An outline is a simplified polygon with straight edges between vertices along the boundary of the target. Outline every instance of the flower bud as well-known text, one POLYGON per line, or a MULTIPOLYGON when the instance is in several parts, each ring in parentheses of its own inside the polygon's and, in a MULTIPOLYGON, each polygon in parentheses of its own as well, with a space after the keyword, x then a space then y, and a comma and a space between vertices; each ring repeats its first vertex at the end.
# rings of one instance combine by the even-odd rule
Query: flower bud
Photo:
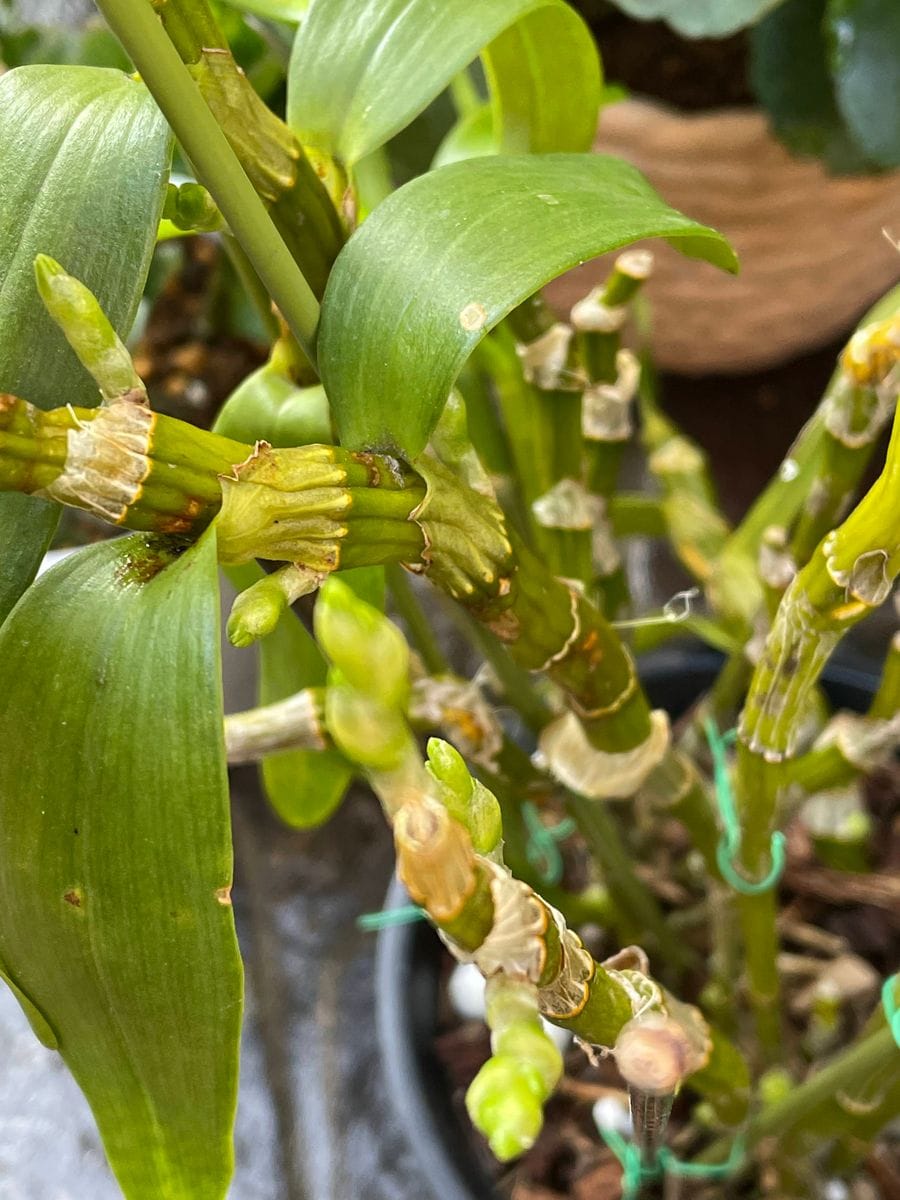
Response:
POLYGON ((234 647, 243 648, 273 632, 288 603, 284 593, 266 579, 240 593, 235 599, 227 623, 227 636, 234 647))
POLYGON ((244 647, 272 632, 285 609, 296 600, 314 590, 322 582, 323 574, 296 564, 289 564, 264 577, 239 594, 233 604, 227 627, 228 638, 236 647, 244 647))
POLYGON ((104 399, 108 401, 132 391, 145 392, 143 382, 137 374, 130 355, 90 290, 48 255, 39 254, 35 259, 34 266, 37 289, 50 316, 58 325, 81 363, 94 378, 104 399))
POLYGON ((471 791, 472 779, 462 755, 448 742, 440 738, 432 737, 427 741, 426 750, 428 761, 426 768, 433 779, 445 786, 448 791, 459 797, 467 799, 471 791))
POLYGON ((407 724, 399 710, 386 707, 374 698, 364 694, 343 680, 339 672, 332 671, 326 691, 325 710, 326 725, 336 744, 347 757, 362 766, 382 771, 398 769, 414 746, 407 724))
POLYGON ((340 671, 351 686, 367 696, 377 697, 380 709, 405 707, 408 691, 409 650, 403 635, 382 613, 359 599, 348 586, 333 576, 322 587, 315 610, 314 623, 316 636, 322 649, 340 671))
POLYGON ((164 206, 163 217, 169 220, 180 230, 195 232, 214 232, 224 228, 225 222, 212 197, 205 187, 197 183, 189 182, 177 187, 169 183, 164 206))
POLYGON ((432 737, 427 744, 428 763, 426 768, 439 787, 440 798, 454 818, 469 831, 476 851, 483 854, 490 854, 502 840, 502 816, 499 804, 492 792, 470 774, 463 758, 448 742, 432 737))
POLYGON ((494 1036, 492 1047, 497 1056, 508 1056, 526 1062, 538 1072, 544 1084, 544 1098, 549 1095, 559 1081, 563 1071, 562 1055, 554 1042, 539 1022, 520 1021, 512 1024, 494 1036))
POLYGON ((500 1161, 507 1161, 522 1153, 533 1145, 543 1125, 543 1081, 534 1067, 515 1059, 496 1055, 485 1063, 466 1092, 466 1107, 474 1125, 488 1138, 492 1151, 500 1161))

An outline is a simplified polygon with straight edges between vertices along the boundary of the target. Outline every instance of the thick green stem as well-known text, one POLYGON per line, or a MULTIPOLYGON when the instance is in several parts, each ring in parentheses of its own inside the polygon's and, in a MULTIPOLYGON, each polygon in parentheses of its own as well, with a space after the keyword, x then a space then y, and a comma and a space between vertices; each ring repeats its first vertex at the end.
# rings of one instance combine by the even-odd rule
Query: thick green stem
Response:
POLYGON ((323 294, 328 275, 346 235, 338 213, 324 185, 290 128, 265 105, 235 60, 207 0, 166 0, 159 6, 163 24, 255 188, 269 208, 276 226, 318 298, 323 294))
MULTIPOLYGON (((839 367, 831 379, 821 404, 804 427, 786 455, 776 476, 759 497, 729 539, 723 552, 724 559, 743 558, 755 561, 764 531, 771 526, 790 527, 807 502, 813 482, 820 472, 828 437, 826 423, 833 389, 840 386, 842 371, 839 367)), ((862 329, 873 322, 886 320, 895 314, 900 306, 900 287, 896 287, 879 301, 860 321, 858 328, 862 329)))
MULTIPOLYGON (((802 1123, 814 1124, 817 1114, 828 1106, 836 1094, 863 1089, 868 1081, 876 1074, 886 1058, 896 1058, 898 1051, 889 1028, 883 1028, 857 1042, 804 1082, 790 1091, 784 1098, 772 1104, 751 1120, 744 1136, 744 1144, 749 1152, 764 1139, 785 1136, 802 1123)), ((721 1141, 713 1144, 700 1157, 701 1162, 719 1162, 728 1153, 728 1143, 721 1141)))
POLYGON ((428 674, 437 675, 449 673, 450 667, 432 627, 411 587, 406 572, 398 565, 388 565, 387 570, 387 580, 394 606, 405 625, 411 642, 421 657, 428 674))
MULTIPOLYGON (((740 723, 736 781, 741 833, 741 849, 737 868, 753 881, 768 870, 771 838, 784 785, 787 761, 796 756, 798 732, 811 689, 815 686, 831 652, 845 632, 887 597, 900 565, 900 414, 896 416, 883 473, 844 523, 828 535, 785 593, 752 681, 740 723)), ((751 1000, 756 1009, 761 1039, 771 1058, 779 1052, 776 1039, 778 978, 775 962, 777 949, 772 892, 742 898, 742 908, 751 1000)))
POLYGON ((319 312, 318 301, 288 249, 228 141, 150 5, 143 0, 98 0, 98 7, 129 54, 205 184, 311 362, 315 363, 315 341, 319 312))

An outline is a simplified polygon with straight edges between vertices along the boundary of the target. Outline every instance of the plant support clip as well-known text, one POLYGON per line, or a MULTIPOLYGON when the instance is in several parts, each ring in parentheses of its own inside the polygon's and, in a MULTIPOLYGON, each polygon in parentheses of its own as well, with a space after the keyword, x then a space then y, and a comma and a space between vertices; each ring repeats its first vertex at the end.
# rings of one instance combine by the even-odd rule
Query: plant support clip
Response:
POLYGON ((735 890, 745 895, 758 895, 770 890, 778 881, 784 869, 786 855, 784 834, 776 830, 772 835, 770 848, 771 866, 766 875, 758 881, 749 880, 736 869, 735 862, 739 858, 741 847, 741 830, 728 771, 726 745, 733 739, 734 730, 721 735, 712 719, 707 717, 704 726, 713 761, 715 795, 723 829, 716 853, 717 863, 724 880, 735 890))

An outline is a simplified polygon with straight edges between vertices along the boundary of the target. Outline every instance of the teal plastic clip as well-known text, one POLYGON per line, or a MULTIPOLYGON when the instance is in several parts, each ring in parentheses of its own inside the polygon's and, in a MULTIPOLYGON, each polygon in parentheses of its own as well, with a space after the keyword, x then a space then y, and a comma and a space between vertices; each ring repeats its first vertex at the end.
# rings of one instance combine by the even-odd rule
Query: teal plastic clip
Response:
POLYGON ((360 915, 356 921, 357 927, 368 932, 374 932, 394 926, 412 923, 425 918, 425 910, 413 904, 360 915))
POLYGON ((885 1017, 896 1044, 900 1049, 900 1010, 895 999, 895 992, 900 979, 900 974, 895 974, 884 981, 881 992, 881 999, 885 1017))
POLYGON ((643 1183, 657 1180, 663 1175, 671 1175, 714 1180, 727 1178, 738 1169, 744 1159, 744 1144, 742 1136, 735 1138, 727 1159, 720 1163, 697 1163, 680 1160, 667 1148, 661 1148, 652 1163, 645 1163, 637 1146, 612 1129, 601 1130, 601 1136, 620 1162, 623 1172, 621 1184, 622 1190, 622 1200, 636 1200, 643 1183))
POLYGON ((715 793, 724 831, 717 848, 717 863, 723 877, 732 888, 745 895, 757 895, 768 891, 777 883, 784 869, 786 854, 785 836, 778 830, 772 834, 770 847, 771 867, 765 877, 757 881, 749 880, 736 869, 735 864, 741 852, 741 831, 728 770, 726 747, 734 738, 734 730, 721 736, 712 718, 707 718, 704 727, 713 761, 715 793))
POLYGON ((522 805, 522 813, 529 836, 526 848, 526 856, 546 884, 555 885, 561 881, 563 873, 563 862, 558 843, 569 837, 575 831, 576 825, 570 817, 551 827, 544 824, 534 803, 526 800, 522 805))

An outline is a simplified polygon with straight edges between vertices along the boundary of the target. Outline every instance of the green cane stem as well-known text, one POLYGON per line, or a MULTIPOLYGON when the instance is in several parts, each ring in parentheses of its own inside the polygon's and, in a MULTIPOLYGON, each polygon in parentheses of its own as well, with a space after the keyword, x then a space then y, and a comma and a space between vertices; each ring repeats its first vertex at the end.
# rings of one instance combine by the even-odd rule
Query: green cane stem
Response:
POLYGON ((256 189, 269 208, 275 224, 317 296, 321 297, 332 265, 345 239, 340 218, 323 184, 290 128, 263 103, 235 60, 207 0, 164 0, 159 12, 165 28, 256 189))
POLYGON ((317 298, 285 244, 231 145, 147 0, 98 0, 98 7, 129 54, 204 183, 311 362, 315 364, 315 339, 319 310, 317 298))
MULTIPOLYGON (((584 596, 546 573, 543 563, 521 544, 513 552, 494 502, 470 492, 439 464, 422 460, 416 472, 382 456, 350 453, 335 447, 311 446, 285 450, 249 447, 128 403, 94 410, 57 409, 47 414, 7 396, 0 426, 0 488, 48 494, 128 527, 196 536, 223 505, 217 525, 221 561, 235 563, 258 557, 294 562, 322 573, 349 566, 403 562, 427 573, 505 642, 513 661, 526 670, 543 670, 567 693, 574 715, 567 723, 552 722, 541 736, 552 769, 575 793, 631 795, 666 758, 668 737, 664 721, 651 715, 632 661, 615 631, 584 596), (90 494, 91 479, 78 465, 90 460, 103 465, 103 479, 121 469, 117 425, 109 439, 109 423, 137 421, 146 451, 127 458, 128 486, 116 481, 114 500, 90 494), (78 463, 66 465, 69 439, 77 433, 78 463)), ((698 788, 685 782, 678 816, 702 812, 698 788)), ((692 831, 701 845, 708 840, 701 825, 692 831)))
MULTIPOLYGON (((813 482, 820 473, 828 436, 826 425, 833 390, 842 387, 842 368, 838 367, 834 373, 818 408, 796 438, 771 482, 757 499, 730 537, 723 553, 723 559, 748 558, 755 561, 764 530, 772 526, 790 527, 807 502, 813 482)), ((900 308, 900 286, 883 296, 862 318, 857 328, 863 329, 874 322, 890 319, 900 308)))
MULTIPOLYGON (((753 881, 767 872, 770 841, 791 760, 796 756, 800 718, 828 658, 842 636, 888 595, 900 567, 900 415, 896 415, 883 472, 847 519, 823 539, 808 564, 799 572, 781 602, 762 657, 755 670, 740 723, 736 776, 742 839, 738 869, 753 881)), ((777 948, 774 895, 770 892, 741 898, 751 1004, 756 1012, 761 1044, 771 1059, 778 1055, 778 974, 775 963, 777 948)))
MULTIPOLYGON (((898 1051, 889 1028, 883 1028, 859 1040, 798 1086, 791 1089, 785 1097, 767 1107, 750 1121, 744 1137, 746 1150, 750 1151, 766 1138, 782 1138, 802 1124, 814 1127, 818 1116, 829 1107, 835 1095, 863 1090, 872 1077, 876 1075, 886 1059, 896 1060, 898 1051)), ((724 1140, 713 1143, 700 1157, 699 1162, 717 1162, 728 1152, 728 1143, 724 1140)))
POLYGON ((632 396, 622 394, 615 395, 616 387, 627 386, 620 376, 622 361, 622 332, 628 308, 652 270, 652 254, 644 250, 631 250, 619 256, 606 282, 573 307, 571 321, 577 332, 578 352, 588 380, 583 428, 585 440, 587 486, 591 493, 609 499, 615 490, 625 446, 630 436, 632 396), (590 415, 598 400, 606 407, 607 416, 590 415), (596 401, 589 389, 597 389, 596 401))
POLYGON ((785 764, 787 780, 809 794, 844 786, 882 761, 888 760, 900 741, 900 634, 894 634, 886 657, 879 686, 865 717, 841 723, 846 736, 835 736, 829 740, 823 739, 810 750, 785 764))

